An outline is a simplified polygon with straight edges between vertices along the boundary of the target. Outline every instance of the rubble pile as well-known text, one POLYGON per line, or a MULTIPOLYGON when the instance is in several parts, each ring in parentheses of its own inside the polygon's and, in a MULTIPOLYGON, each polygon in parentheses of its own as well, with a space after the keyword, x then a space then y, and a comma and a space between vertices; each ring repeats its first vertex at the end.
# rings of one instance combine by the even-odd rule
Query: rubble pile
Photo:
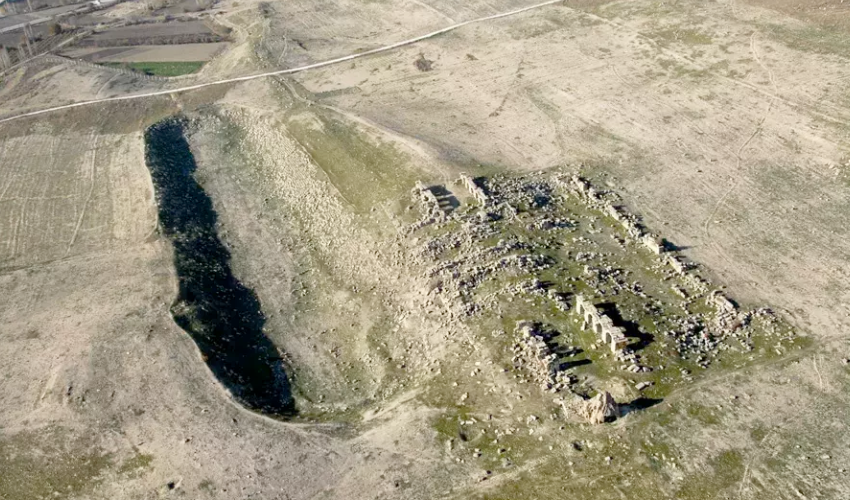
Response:
MULTIPOLYGON (((742 312, 734 302, 713 287, 679 251, 643 226, 641 219, 624 208, 615 192, 598 189, 582 177, 541 172, 517 177, 474 178, 466 174, 446 187, 418 184, 412 192, 423 218, 402 233, 413 242, 410 265, 419 266, 429 287, 427 307, 443 306, 452 320, 486 314, 497 316, 516 313, 517 308, 533 308, 536 324, 572 321, 578 331, 592 332, 595 338, 590 349, 606 346, 602 357, 613 361, 611 368, 634 374, 647 374, 663 368, 660 356, 674 355, 706 367, 721 353, 732 348, 743 353, 751 348, 751 319, 770 315, 769 311, 742 312), (450 189, 468 192, 465 204, 458 204, 450 189), (541 309, 546 300, 555 307, 541 309), (643 351, 657 341, 660 347, 643 351)), ((576 382, 561 367, 553 343, 530 322, 519 323, 511 357, 518 372, 545 390, 558 392, 576 382)), ((605 408, 594 412, 593 421, 611 417, 612 399, 594 403, 605 408)))
POLYGON ((716 290, 709 295, 709 301, 716 307, 716 314, 714 320, 714 329, 720 336, 735 335, 737 331, 749 325, 754 317, 772 317, 772 311, 764 308, 753 311, 740 311, 737 305, 732 301, 720 290, 716 290))
POLYGON ((597 190, 585 179, 577 175, 571 175, 569 182, 565 182, 562 177, 558 182, 577 195, 587 205, 604 213, 615 220, 631 238, 650 250, 657 255, 661 255, 665 250, 659 238, 642 226, 638 217, 627 212, 623 207, 615 205, 611 202, 606 200, 602 192, 597 190))
POLYGON ((531 321, 519 321, 516 330, 518 339, 514 347, 512 361, 517 369, 529 374, 531 381, 539 385, 541 389, 545 391, 556 392, 568 388, 572 382, 570 375, 560 369, 557 353, 554 352, 537 326, 531 321))
POLYGON ((565 293, 556 291, 553 289, 547 289, 546 296, 551 299, 554 303, 557 309, 565 313, 570 310, 570 306, 565 293))
POLYGON ((599 335, 601 341, 609 345, 612 352, 619 352, 626 348, 628 342, 623 327, 615 326, 611 317, 601 311, 591 302, 586 299, 582 294, 576 295, 576 312, 583 318, 582 329, 584 330, 591 329, 599 335))
MULTIPOLYGON (((435 267, 426 272, 426 276, 433 278, 440 277, 440 286, 433 290, 451 301, 458 301, 463 304, 473 303, 473 295, 476 289, 490 277, 496 274, 508 276, 518 276, 538 273, 552 265, 551 258, 544 255, 526 254, 510 254, 482 264, 475 264, 476 260, 467 258, 454 260, 435 267)), ((505 289, 508 294, 514 296, 521 296, 531 291, 512 286, 505 289)), ((479 306, 472 309, 464 306, 467 314, 479 310, 479 306)))
POLYGON ((477 181, 477 180, 465 174, 461 174, 460 180, 472 195, 482 206, 486 207, 490 201, 490 198, 485 190, 477 181))
POLYGON ((417 182, 412 192, 413 196, 421 202, 424 208, 424 211, 429 221, 431 222, 443 219, 446 215, 438 199, 431 189, 420 182, 417 182))
POLYGON ((612 421, 620 417, 620 413, 619 406, 610 393, 606 391, 602 391, 594 397, 586 401, 579 413, 591 424, 600 424, 612 421))

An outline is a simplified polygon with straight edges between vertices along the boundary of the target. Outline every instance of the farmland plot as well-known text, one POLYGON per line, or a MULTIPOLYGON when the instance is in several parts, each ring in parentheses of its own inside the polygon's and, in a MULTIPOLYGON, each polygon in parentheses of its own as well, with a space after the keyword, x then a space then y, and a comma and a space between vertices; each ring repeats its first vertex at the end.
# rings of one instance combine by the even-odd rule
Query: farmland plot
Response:
POLYGON ((151 186, 143 164, 141 140, 138 136, 69 134, 64 136, 35 135, 7 140, 0 150, 0 259, 3 266, 23 266, 78 254, 89 250, 121 246, 144 239, 153 229, 155 221, 151 186))
POLYGON ((80 58, 95 62, 143 62, 156 61, 168 62, 207 61, 226 48, 227 43, 222 42, 218 43, 185 44, 177 45, 158 45, 144 46, 116 47, 106 49, 90 48, 77 48, 66 51, 64 55, 73 58, 80 58))

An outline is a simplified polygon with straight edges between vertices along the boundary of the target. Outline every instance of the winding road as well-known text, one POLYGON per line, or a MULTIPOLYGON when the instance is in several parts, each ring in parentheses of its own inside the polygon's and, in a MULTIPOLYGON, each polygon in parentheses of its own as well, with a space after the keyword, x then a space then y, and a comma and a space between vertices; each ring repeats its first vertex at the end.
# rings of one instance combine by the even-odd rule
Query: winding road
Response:
POLYGON ((32 111, 0 119, 0 124, 19 119, 41 115, 63 110, 110 102, 131 100, 187 92, 213 86, 228 84, 281 75, 292 74, 333 65, 389 51, 444 34, 471 24, 489 21, 507 17, 562 2, 562 0, 549 0, 544 2, 506 12, 478 18, 454 24, 433 32, 366 51, 303 66, 225 79, 199 84, 165 90, 90 100, 32 111))

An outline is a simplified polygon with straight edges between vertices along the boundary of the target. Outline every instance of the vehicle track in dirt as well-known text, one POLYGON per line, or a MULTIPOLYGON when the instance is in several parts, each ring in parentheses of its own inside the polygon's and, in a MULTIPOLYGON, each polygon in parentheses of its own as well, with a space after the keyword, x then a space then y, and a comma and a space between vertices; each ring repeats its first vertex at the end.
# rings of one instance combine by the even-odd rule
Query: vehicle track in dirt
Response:
POLYGON ((32 111, 0 119, 0 124, 19 119, 96 104, 132 100, 187 92, 215 86, 241 82, 273 76, 292 74, 337 64, 389 51, 423 41, 458 29, 468 25, 504 18, 558 3, 563 0, 549 0, 544 2, 506 12, 495 14, 457 23, 429 33, 370 50, 298 67, 279 70, 219 80, 172 89, 98 99, 89 100, 32 111))

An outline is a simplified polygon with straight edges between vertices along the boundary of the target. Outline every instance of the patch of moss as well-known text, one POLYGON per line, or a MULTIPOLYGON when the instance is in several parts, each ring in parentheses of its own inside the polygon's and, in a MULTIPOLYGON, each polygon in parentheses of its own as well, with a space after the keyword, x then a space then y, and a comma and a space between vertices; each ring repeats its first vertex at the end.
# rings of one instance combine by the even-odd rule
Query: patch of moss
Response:
POLYGON ((808 25, 801 27, 794 27, 777 24, 768 24, 760 26, 762 32, 772 39, 792 49, 812 53, 828 55, 834 55, 850 59, 850 39, 845 31, 839 28, 820 27, 812 25, 808 25))
POLYGON ((136 453, 136 454, 122 463, 118 469, 118 474, 138 475, 142 473, 145 469, 149 468, 154 458, 152 455, 141 453, 136 453))
POLYGON ((310 121, 297 114, 290 114, 286 124, 287 130, 310 155, 313 160, 328 176, 330 181, 348 203, 360 213, 364 213, 404 194, 413 186, 418 178, 416 169, 411 168, 409 157, 393 144, 368 137, 365 132, 322 109, 314 108, 310 112, 310 121))
POLYGON ((713 41, 710 35, 697 29, 689 28, 677 26, 654 30, 645 34, 663 46, 674 44, 683 44, 689 46, 711 45, 713 41))
POLYGON ((715 410, 711 408, 695 403, 686 406, 685 410, 688 417, 706 425, 719 425, 721 422, 719 417, 715 410))
POLYGON ((683 484, 677 492, 677 498, 684 500, 693 500, 722 497, 723 491, 737 484, 741 479, 745 469, 743 456, 738 450, 725 450, 711 459, 708 464, 710 468, 701 473, 686 478, 683 484))
POLYGON ((191 62, 104 62, 99 64, 109 67, 121 68, 153 76, 171 77, 195 73, 206 63, 203 61, 193 61, 191 62))
POLYGON ((0 437, 0 498, 20 500, 39 500, 45 498, 72 498, 89 493, 103 480, 104 474, 113 463, 113 459, 111 455, 84 439, 72 437, 68 430, 57 428, 48 428, 36 431, 27 431, 8 436, 0 437))

